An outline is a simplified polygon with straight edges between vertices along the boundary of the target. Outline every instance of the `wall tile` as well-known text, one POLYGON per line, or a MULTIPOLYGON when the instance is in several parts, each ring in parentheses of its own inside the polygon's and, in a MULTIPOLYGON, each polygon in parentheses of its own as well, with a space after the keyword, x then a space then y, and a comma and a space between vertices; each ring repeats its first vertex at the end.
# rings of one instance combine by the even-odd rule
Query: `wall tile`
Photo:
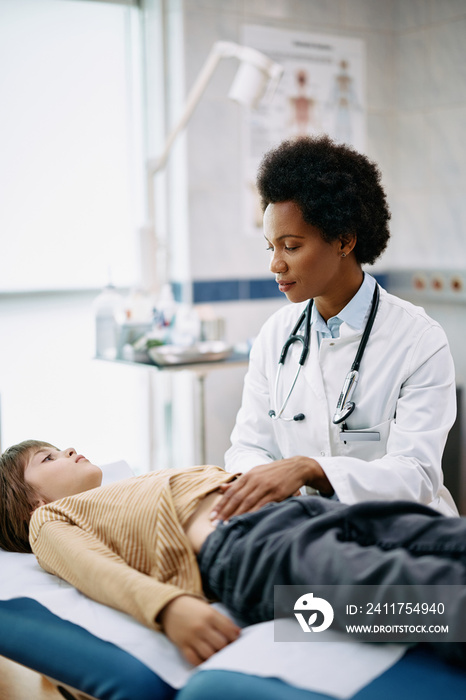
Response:
POLYGON ((287 19, 290 15, 290 4, 289 0, 244 0, 243 7, 243 18, 257 17, 260 16, 269 19, 287 19))
POLYGON ((387 191, 393 184, 394 180, 394 158, 393 139, 394 121, 393 116, 389 113, 375 113, 369 112, 367 120, 367 132, 368 132, 366 153, 370 158, 376 162, 382 174, 382 184, 387 191))
MULTIPOLYGON (((188 10, 185 14, 184 21, 185 48, 186 52, 185 59, 186 85, 188 89, 192 86, 206 60, 215 42, 220 40, 240 43, 240 21, 237 15, 223 11, 217 12, 203 10, 195 11, 188 10)), ((238 66, 238 61, 234 58, 221 60, 212 76, 204 96, 216 96, 225 92, 225 85, 230 87, 238 66)))
POLYGON ((188 156, 189 180, 196 187, 218 187, 219 183, 227 190, 237 190, 241 177, 239 156, 240 152, 240 121, 242 108, 227 98, 228 85, 223 97, 218 99, 202 99, 197 108, 191 120, 188 130, 188 156))
POLYGON ((425 114, 421 112, 406 114, 400 113, 395 119, 395 137, 394 142, 395 178, 398 187, 412 191, 421 191, 430 185, 429 137, 429 131, 427 127, 425 114))
POLYGON ((249 287, 249 294, 251 299, 272 298, 276 298, 283 299, 283 293, 279 291, 278 286, 272 274, 269 277, 261 279, 250 280, 249 287))
POLYGON ((428 210, 429 198, 427 194, 398 194, 392 198, 391 206, 392 210, 391 233, 391 238, 388 249, 383 258, 383 264, 389 268, 427 267, 435 265, 435 259, 432 255, 432 238, 428 210))
POLYGON ((394 12, 395 24, 395 29, 402 32, 409 30, 418 29, 427 25, 430 17, 430 0, 395 0, 395 8, 394 12))
POLYGON ((207 10, 215 12, 221 11, 231 13, 241 13, 243 5, 243 0, 183 0, 184 6, 186 12, 194 12, 207 10))
POLYGON ((423 194, 409 194, 396 197, 391 228, 392 236, 388 251, 383 261, 391 268, 423 267, 428 268, 464 268, 466 264, 466 249, 464 244, 466 225, 466 204, 461 194, 453 195, 430 191, 423 194))
POLYGON ((466 185, 466 105, 462 107, 432 111, 428 116, 427 120, 430 137, 430 143, 432 170, 432 180, 434 188, 464 192, 466 185))
POLYGON ((346 16, 346 26, 366 29, 371 30, 383 30, 389 32, 393 30, 395 26, 395 4, 394 0, 346 0, 345 8, 346 16))
POLYGON ((461 104, 466 103, 466 65, 465 56, 466 34, 466 18, 455 21, 437 25, 430 30, 430 62, 429 103, 434 109, 440 105, 461 104))
POLYGON ((323 25, 337 25, 341 23, 342 19, 342 4, 341 0, 327 0, 323 3, 322 0, 290 0, 288 4, 289 8, 289 14, 293 19, 302 21, 306 30, 312 31, 312 26, 316 24, 323 25))
POLYGON ((425 108, 429 100, 428 96, 429 82, 429 67, 428 60, 429 52, 427 32, 421 31, 404 34, 395 38, 395 54, 396 58, 395 75, 395 92, 396 106, 402 110, 417 110, 425 108))
POLYGON ((240 285, 239 280, 233 280, 203 281, 194 282, 193 299, 194 303, 198 303, 202 304, 207 303, 238 300, 240 297, 240 285))
POLYGON ((235 279, 197 280, 193 281, 193 303, 209 304, 227 301, 239 301, 278 298, 279 300, 284 296, 279 290, 277 284, 272 276, 260 279, 235 279))
POLYGON ((466 16, 466 5, 464 0, 430 0, 430 8, 431 20, 435 22, 454 19, 466 16))
POLYGON ((466 236, 466 203, 463 192, 457 194, 434 192, 429 199, 430 224, 432 229, 431 244, 431 256, 438 267, 466 268, 466 248, 465 244, 466 236))
POLYGON ((262 278, 268 275, 269 258, 261 231, 255 235, 247 236, 241 233, 241 212, 242 204, 238 189, 225 189, 220 182, 218 187, 206 189, 192 188, 190 194, 190 249, 192 278, 197 279, 250 278, 262 278))
POLYGON ((392 34, 372 33, 367 32, 361 35, 365 41, 366 49, 367 89, 366 93, 367 99, 367 108, 373 110, 393 110, 394 102, 394 91, 395 81, 393 56, 394 52, 394 40, 392 34))
POLYGON ((305 31, 316 31, 315 26, 319 25, 319 30, 326 26, 337 26, 341 24, 344 14, 343 10, 345 0, 306 0, 244 0, 243 11, 243 21, 253 23, 259 20, 268 24, 277 20, 281 21, 286 20, 305 31))

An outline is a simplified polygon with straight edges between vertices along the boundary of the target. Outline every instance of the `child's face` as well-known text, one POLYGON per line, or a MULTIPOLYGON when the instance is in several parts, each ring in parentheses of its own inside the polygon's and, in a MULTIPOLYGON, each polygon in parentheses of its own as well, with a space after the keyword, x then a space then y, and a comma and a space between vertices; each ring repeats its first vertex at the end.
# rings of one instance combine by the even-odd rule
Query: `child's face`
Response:
POLYGON ((25 480, 35 491, 38 495, 38 506, 100 486, 102 479, 102 473, 99 467, 94 465, 82 455, 78 455, 74 449, 70 448, 61 451, 52 447, 44 447, 30 452, 25 470, 25 480))

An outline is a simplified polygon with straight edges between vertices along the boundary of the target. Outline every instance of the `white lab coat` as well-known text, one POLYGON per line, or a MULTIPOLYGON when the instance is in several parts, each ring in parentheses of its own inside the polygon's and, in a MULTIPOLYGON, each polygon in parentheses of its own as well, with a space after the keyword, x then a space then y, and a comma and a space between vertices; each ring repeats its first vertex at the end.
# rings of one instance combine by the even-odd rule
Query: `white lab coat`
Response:
POLYGON ((309 354, 284 413, 286 418, 304 412, 306 420, 288 422, 270 419, 268 413, 271 408, 278 412, 294 378, 302 345, 296 342, 291 346, 283 368, 278 397, 278 406, 274 406, 274 387, 280 351, 306 303, 288 305, 277 312, 265 323, 252 349, 249 368, 245 380, 242 405, 232 435, 232 445, 225 457, 226 470, 245 473, 254 466, 297 455, 305 455, 316 459, 324 470, 340 501, 350 504, 365 500, 410 500, 429 505, 450 516, 458 512, 450 494, 443 484, 441 460, 447 436, 456 416, 455 371, 446 336, 442 328, 425 314, 424 310, 381 290, 379 308, 360 368, 359 381, 353 397, 357 407, 347 421, 347 429, 378 433, 381 439, 375 441, 340 441, 340 427, 333 424, 332 419, 345 377, 353 362, 362 334, 343 322, 340 328, 340 339, 322 339, 319 347, 315 330, 311 329, 311 346, 309 354))

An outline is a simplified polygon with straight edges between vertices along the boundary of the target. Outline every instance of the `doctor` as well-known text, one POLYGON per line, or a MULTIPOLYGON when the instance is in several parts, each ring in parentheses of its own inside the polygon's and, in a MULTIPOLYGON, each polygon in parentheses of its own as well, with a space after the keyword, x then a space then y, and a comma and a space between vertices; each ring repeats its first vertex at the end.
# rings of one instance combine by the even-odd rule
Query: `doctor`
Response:
POLYGON ((271 254, 270 269, 290 303, 278 311, 264 324, 252 349, 241 406, 225 461, 228 472, 243 472, 239 479, 223 488, 225 495, 210 517, 226 520, 240 513, 256 509, 271 501, 280 501, 303 489, 350 504, 370 499, 414 501, 431 506, 448 515, 458 514, 453 499, 443 484, 441 460, 448 432, 454 422, 456 409, 454 368, 445 333, 422 309, 387 293, 361 266, 374 263, 387 246, 389 213, 377 166, 346 145, 337 145, 327 137, 305 137, 285 142, 264 156, 257 180, 264 213, 264 235, 271 254))

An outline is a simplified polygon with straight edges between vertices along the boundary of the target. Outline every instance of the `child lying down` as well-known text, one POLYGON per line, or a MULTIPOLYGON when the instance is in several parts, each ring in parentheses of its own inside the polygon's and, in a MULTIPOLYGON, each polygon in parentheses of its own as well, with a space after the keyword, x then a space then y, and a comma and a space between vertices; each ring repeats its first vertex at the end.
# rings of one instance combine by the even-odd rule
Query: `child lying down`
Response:
MULTIPOLYGON (((180 470, 163 470, 101 486, 102 470, 71 448, 60 450, 43 441, 27 441, 9 448, 0 458, 0 546, 8 551, 33 552, 44 570, 57 575, 94 600, 127 613, 149 627, 164 631, 191 664, 197 665, 237 638, 241 629, 206 601, 221 600, 237 618, 247 624, 274 619, 274 585, 343 585, 347 593, 348 585, 457 585, 461 593, 449 608, 449 622, 466 621, 466 518, 446 518, 428 507, 409 502, 365 502, 350 506, 315 496, 292 497, 281 503, 271 503, 257 511, 235 517, 227 523, 212 522, 210 515, 227 484, 237 477, 216 466, 201 466, 180 470)), ((466 644, 437 644, 441 654, 455 663, 466 663, 466 644)))

